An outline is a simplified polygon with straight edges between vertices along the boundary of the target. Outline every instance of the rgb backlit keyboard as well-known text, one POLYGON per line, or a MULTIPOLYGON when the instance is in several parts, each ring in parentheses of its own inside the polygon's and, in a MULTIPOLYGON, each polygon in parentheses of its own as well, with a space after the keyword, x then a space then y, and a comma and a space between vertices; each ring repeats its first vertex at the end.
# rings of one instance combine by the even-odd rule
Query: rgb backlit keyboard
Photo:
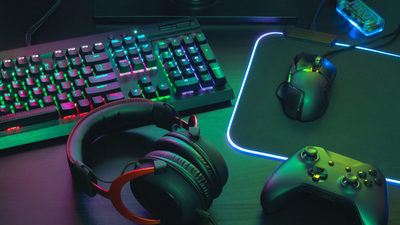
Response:
POLYGON ((226 77, 197 21, 192 19, 186 19, 166 23, 147 25, 130 29, 110 32, 16 49, 0 52, 0 66, 1 70, 0 85, 0 149, 48 139, 68 135, 75 122, 82 116, 95 108, 113 101, 128 98, 143 98, 171 103, 179 111, 186 110, 228 101, 234 98, 233 91, 227 83, 226 77))

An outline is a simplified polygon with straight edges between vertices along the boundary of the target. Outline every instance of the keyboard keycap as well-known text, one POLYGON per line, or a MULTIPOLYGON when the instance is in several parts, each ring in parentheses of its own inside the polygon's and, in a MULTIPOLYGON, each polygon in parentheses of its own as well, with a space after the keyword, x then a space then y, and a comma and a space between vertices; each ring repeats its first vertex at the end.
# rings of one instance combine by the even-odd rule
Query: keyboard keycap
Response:
POLYGON ((149 55, 145 55, 145 63, 147 68, 149 68, 153 67, 157 65, 156 59, 153 54, 147 54, 149 55))
POLYGON ((170 95, 170 93, 169 86, 165 83, 161 83, 163 84, 158 84, 157 87, 157 92, 160 98, 161 97, 165 96, 170 95))
POLYGON ((122 73, 126 73, 131 71, 131 69, 129 61, 126 59, 122 59, 124 60, 119 60, 118 63, 119 72, 122 73))
POLYGON ((134 70, 140 70, 144 69, 144 65, 142 59, 140 57, 136 57, 131 59, 132 65, 134 70))
POLYGON ((120 86, 118 82, 113 82, 102 85, 89 87, 85 88, 85 92, 89 97, 99 95, 105 96, 108 92, 109 93, 120 91, 120 86))
POLYGON ((95 96, 91 98, 93 107, 96 108, 100 106, 105 104, 102 96, 95 96))
POLYGON ((93 50, 95 53, 99 53, 105 51, 105 47, 103 43, 101 42, 97 42, 99 43, 95 43, 93 46, 93 50))
POLYGON ((201 52, 203 56, 207 62, 208 63, 212 63, 216 61, 215 55, 214 54, 210 46, 208 45, 210 44, 203 44, 201 45, 200 46, 201 52))
POLYGON ((202 86, 202 87, 206 87, 213 86, 214 85, 211 75, 208 73, 205 74, 200 76, 200 82, 202 86))
POLYGON ((130 98, 143 98, 141 90, 138 88, 134 89, 133 89, 128 93, 130 94, 128 94, 130 98))
MULTIPOLYGON (((11 114, 11 109, 9 105, 1 105, 0 108, 0 116, 11 114)), ((1 116, 0 119, 1 121, 1 116)))
POLYGON ((84 57, 84 61, 86 65, 93 65, 108 62, 109 60, 108 56, 106 52, 101 52, 96 54, 90 55, 85 55, 84 57))
POLYGON ((128 54, 130 58, 139 57, 139 52, 137 48, 135 47, 132 47, 128 48, 128 54))
POLYGON ((150 99, 157 98, 157 95, 153 86, 147 86, 143 88, 143 93, 145 97, 146 98, 150 99))
POLYGON ((86 45, 85 45, 81 46, 81 47, 79 51, 82 56, 93 54, 92 53, 90 46, 86 45))
POLYGON ((14 102, 14 110, 16 113, 26 111, 26 107, 24 102, 14 102))
POLYGON ((72 58, 78 57, 79 55, 77 48, 73 47, 72 48, 68 48, 66 53, 67 57, 71 59, 72 58))
POLYGON ((77 113, 74 102, 65 102, 60 104, 60 113, 62 117, 65 117, 77 114, 77 113))
POLYGON ((113 72, 113 69, 110 63, 108 62, 100 64, 96 64, 94 70, 95 74, 102 74, 106 73, 113 72))
POLYGON ((91 76, 88 78, 90 87, 91 86, 94 86, 103 84, 108 83, 115 81, 116 81, 116 78, 115 73, 108 73, 106 74, 94 76, 91 76))
POLYGON ((35 99, 29 99, 28 102, 28 106, 30 110, 38 108, 40 108, 40 105, 37 99, 33 98, 35 99))
POLYGON ((55 105, 54 99, 52 95, 46 95, 48 96, 44 96, 43 99, 43 103, 46 107, 47 106, 55 105))
MULTIPOLYGON (((41 74, 40 67, 37 65, 33 65, 29 67, 29 72, 31 76, 37 76, 41 74)), ((54 67, 53 68, 54 70, 54 67)))
POLYGON ((26 70, 25 69, 17 68, 16 71, 16 78, 19 80, 24 80, 27 76, 26 70))
POLYGON ((152 85, 151 80, 149 76, 143 76, 139 79, 139 83, 138 81, 140 87, 143 88, 147 86, 151 86, 152 85))
POLYGON ((82 67, 80 71, 82 76, 82 77, 86 78, 92 75, 92 73, 93 75, 92 70, 90 66, 84 66, 86 67, 82 67))
POLYGON ((63 50, 55 50, 53 53, 53 58, 56 60, 61 60, 65 59, 65 56, 63 50))
POLYGON ((86 84, 84 79, 82 78, 78 78, 80 79, 75 79, 74 82, 75 89, 77 89, 84 90, 82 89, 86 88, 86 84))
POLYGON ((64 72, 68 70, 69 69, 68 67, 68 63, 66 59, 62 59, 62 60, 57 61, 57 63, 56 67, 58 71, 64 71, 64 72))
POLYGON ((111 102, 119 100, 124 99, 124 96, 122 92, 119 92, 115 93, 111 93, 106 95, 106 100, 107 102, 111 102))
POLYGON ((206 43, 206 38, 204 34, 202 33, 198 33, 197 35, 196 33, 195 40, 195 41, 198 45, 206 43))
POLYGON ((81 99, 83 99, 83 94, 82 90, 78 90, 80 89, 76 90, 75 90, 71 92, 71 96, 74 102, 75 100, 75 102, 81 99))
POLYGON ((42 63, 42 59, 40 55, 36 54, 34 56, 33 54, 30 58, 30 61, 31 65, 41 65, 42 63))
POLYGON ((177 94, 181 94, 185 92, 192 91, 197 91, 199 87, 199 82, 196 77, 192 77, 184 79, 174 81, 174 84, 176 88, 176 92, 177 94))
POLYGON ((90 103, 88 99, 80 99, 82 100, 78 100, 77 108, 78 108, 79 113, 85 113, 90 111, 91 110, 92 110, 90 103))
POLYGON ((216 86, 221 86, 227 84, 226 79, 224 74, 218 63, 211 63, 209 65, 212 71, 212 75, 214 79, 215 85, 216 86))
POLYGON ((2 62, 2 68, 5 70, 9 70, 14 69, 14 64, 13 60, 9 59, 4 59, 2 62))
POLYGON ((27 68, 29 65, 29 63, 26 57, 24 56, 22 57, 18 57, 16 61, 17 67, 23 68, 27 68))
POLYGON ((75 57, 70 59, 71 65, 71 67, 75 69, 80 69, 78 68, 82 67, 82 59, 79 57, 75 57))
POLYGON ((44 95, 43 88, 41 87, 33 87, 32 90, 32 95, 36 98, 42 98, 44 95))
POLYGON ((70 101, 69 100, 68 96, 66 92, 61 92, 63 93, 60 93, 56 95, 56 99, 59 104, 66 102, 70 101))
POLYGON ((56 107, 54 106, 47 106, 49 107, 45 107, 31 110, 17 113, 13 114, 14 115, 2 116, 0 118, 0 130, 4 130, 11 127, 22 126, 26 126, 30 125, 44 122, 57 119, 59 118, 59 115, 56 107))

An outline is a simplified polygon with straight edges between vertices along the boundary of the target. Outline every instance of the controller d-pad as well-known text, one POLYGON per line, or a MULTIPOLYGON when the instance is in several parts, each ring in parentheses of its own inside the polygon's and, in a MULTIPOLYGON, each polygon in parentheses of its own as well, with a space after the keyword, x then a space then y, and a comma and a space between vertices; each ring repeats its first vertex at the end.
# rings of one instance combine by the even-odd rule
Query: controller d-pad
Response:
POLYGON ((313 166, 308 170, 308 174, 312 179, 312 180, 316 182, 321 181, 325 181, 327 179, 328 175, 327 171, 323 168, 317 167, 318 166, 313 166))

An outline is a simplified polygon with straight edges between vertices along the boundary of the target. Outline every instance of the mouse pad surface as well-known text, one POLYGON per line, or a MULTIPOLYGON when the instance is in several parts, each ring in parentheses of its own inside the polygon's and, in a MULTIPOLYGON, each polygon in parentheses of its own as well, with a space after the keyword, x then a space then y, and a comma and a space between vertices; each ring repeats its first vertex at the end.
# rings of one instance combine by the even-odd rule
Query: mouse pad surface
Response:
POLYGON ((386 177, 400 179, 400 55, 385 55, 374 52, 356 49, 337 54, 329 59, 337 69, 337 74, 329 93, 329 104, 327 109, 320 119, 309 122, 302 122, 291 119, 284 114, 282 106, 275 93, 280 83, 287 79, 289 68, 297 54, 302 52, 322 55, 327 52, 341 47, 331 47, 305 41, 286 38, 281 34, 270 34, 260 39, 246 75, 243 81, 241 93, 238 98, 227 134, 228 140, 233 148, 254 154, 284 160, 303 147, 309 145, 321 146, 326 149, 373 165, 382 170, 386 177))

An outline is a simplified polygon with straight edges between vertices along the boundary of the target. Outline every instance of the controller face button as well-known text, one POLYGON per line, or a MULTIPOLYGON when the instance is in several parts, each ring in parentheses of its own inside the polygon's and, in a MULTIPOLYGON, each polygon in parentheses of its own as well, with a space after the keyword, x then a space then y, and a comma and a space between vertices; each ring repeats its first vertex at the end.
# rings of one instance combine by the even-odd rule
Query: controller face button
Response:
POLYGON ((334 166, 334 162, 331 160, 328 162, 329 166, 334 166))
POLYGON ((363 181, 365 186, 367 187, 371 187, 373 183, 371 180, 367 179, 366 179, 363 181))
POLYGON ((369 169, 368 172, 371 176, 377 176, 377 171, 373 169, 369 169))
POLYGON ((361 170, 358 172, 358 176, 363 179, 366 179, 367 177, 367 172, 361 170))
POLYGON ((351 167, 350 166, 346 166, 345 168, 346 172, 351 172, 351 167))
POLYGON ((317 161, 319 157, 318 156, 318 152, 317 148, 311 146, 307 146, 301 153, 301 158, 305 160, 316 161, 317 161))
POLYGON ((358 183, 358 178, 355 174, 351 173, 345 173, 347 174, 343 177, 341 182, 342 186, 347 186, 349 185, 355 188, 358 188, 360 185, 359 181, 358 183))

